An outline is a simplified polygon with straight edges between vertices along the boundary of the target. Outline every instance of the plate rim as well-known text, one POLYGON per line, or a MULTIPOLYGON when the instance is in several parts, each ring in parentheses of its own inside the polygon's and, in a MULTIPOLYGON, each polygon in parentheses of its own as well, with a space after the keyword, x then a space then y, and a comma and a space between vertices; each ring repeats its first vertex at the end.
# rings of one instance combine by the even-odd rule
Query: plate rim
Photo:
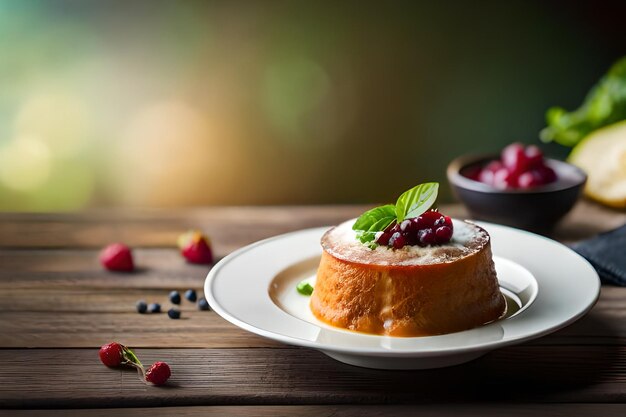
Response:
MULTIPOLYGON (((287 239, 299 234, 319 232, 319 237, 332 226, 325 226, 301 229, 269 237, 242 247, 232 252, 220 260, 208 273, 204 283, 204 293, 212 309, 225 320, 238 327, 257 335, 289 345, 305 347, 325 351, 362 356, 385 357, 431 357, 493 350, 498 348, 517 344, 545 336, 573 323, 585 315, 594 307, 598 300, 601 292, 601 283, 597 272, 588 261, 570 248, 558 241, 528 231, 494 223, 468 220, 479 225, 489 231, 489 227, 495 227, 518 233, 525 234, 557 245, 570 252, 587 265, 594 275, 595 292, 590 302, 583 308, 575 314, 566 319, 552 325, 524 335, 462 346, 395 350, 391 348, 328 345, 321 342, 308 340, 275 332, 258 327, 241 320, 223 308, 211 290, 211 286, 223 267, 245 253, 276 240, 287 239)), ((353 332, 360 337, 385 338, 396 339, 391 336, 375 335, 353 332)), ((498 322, 456 333, 475 332, 498 322)), ((434 336, 399 338, 397 339, 421 339, 435 337, 447 336, 447 334, 434 336)), ((305 322, 313 326, 322 327, 310 322, 305 322)), ((286 312, 280 309, 286 315, 293 317, 286 312)), ((509 320, 515 320, 514 316, 509 320)), ((537 280, 540 287, 541 283, 537 280)))

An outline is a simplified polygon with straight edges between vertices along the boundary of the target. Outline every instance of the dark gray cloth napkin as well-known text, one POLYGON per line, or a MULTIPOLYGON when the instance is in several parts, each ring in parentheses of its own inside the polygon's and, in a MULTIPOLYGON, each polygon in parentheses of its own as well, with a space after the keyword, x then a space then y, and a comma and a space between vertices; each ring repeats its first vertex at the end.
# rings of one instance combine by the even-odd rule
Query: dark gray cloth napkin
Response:
POLYGON ((600 234, 594 237, 571 245, 573 249, 589 261, 597 271, 603 283, 609 283, 620 286, 626 286, 626 224, 611 231, 600 234))

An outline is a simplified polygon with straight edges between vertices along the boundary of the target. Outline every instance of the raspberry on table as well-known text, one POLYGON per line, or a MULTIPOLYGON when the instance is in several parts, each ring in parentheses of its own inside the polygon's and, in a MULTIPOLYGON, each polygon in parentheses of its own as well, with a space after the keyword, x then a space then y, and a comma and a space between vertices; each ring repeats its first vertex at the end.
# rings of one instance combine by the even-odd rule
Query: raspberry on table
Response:
POLYGON ((123 360, 123 346, 117 342, 113 342, 102 346, 99 351, 99 355, 101 362, 105 365, 109 367, 116 367, 121 365, 123 360))
POLYGON ((100 254, 99 258, 103 267, 111 271, 130 272, 134 270, 134 264, 131 251, 129 247, 121 243, 114 243, 105 247, 100 254))
POLYGON ((167 363, 158 361, 153 364, 153 365, 149 367, 145 374, 145 380, 157 386, 165 384, 171 375, 171 371, 169 366, 167 363))

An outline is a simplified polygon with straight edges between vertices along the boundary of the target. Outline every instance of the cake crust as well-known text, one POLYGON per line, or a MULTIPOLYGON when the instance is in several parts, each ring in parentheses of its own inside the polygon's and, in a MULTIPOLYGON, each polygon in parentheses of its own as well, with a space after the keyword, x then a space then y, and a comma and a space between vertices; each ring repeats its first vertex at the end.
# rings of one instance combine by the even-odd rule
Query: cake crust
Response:
POLYGON ((465 222, 454 227, 473 231, 472 235, 464 241, 438 247, 391 249, 381 247, 371 250, 354 239, 356 244, 341 234, 345 232, 345 225, 329 230, 321 239, 323 251, 317 274, 317 279, 310 305, 312 311, 317 318, 331 325, 365 333, 395 336, 423 336, 443 334, 469 329, 495 320, 502 316, 506 308, 504 297, 500 293, 491 251, 489 234, 477 225, 465 222))

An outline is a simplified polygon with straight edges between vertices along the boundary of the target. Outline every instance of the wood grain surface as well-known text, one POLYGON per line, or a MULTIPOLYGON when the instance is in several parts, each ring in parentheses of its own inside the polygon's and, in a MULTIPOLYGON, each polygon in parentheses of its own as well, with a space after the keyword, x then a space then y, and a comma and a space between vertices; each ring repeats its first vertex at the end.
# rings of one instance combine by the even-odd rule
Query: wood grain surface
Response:
POLYGON ((159 417, 165 416, 192 417, 202 416, 261 417, 319 417, 323 416, 342 417, 429 417, 444 416, 467 417, 535 417, 540 416, 573 417, 587 416, 622 417, 626 414, 626 404, 577 404, 559 403, 538 405, 534 404, 506 403, 490 406, 482 404, 464 403, 460 404, 420 405, 415 406, 399 405, 371 406, 337 405, 274 406, 202 406, 143 408, 124 408, 57 410, 20 410, 0 411, 0 417, 77 417, 144 416, 159 417))
MULTIPOLYGON (((532 342, 495 351, 475 361, 455 367, 425 371, 380 371, 347 366, 315 351, 279 344, 240 330, 212 312, 199 311, 183 299, 181 320, 170 320, 166 314, 136 314, 135 301, 160 302, 166 311, 169 291, 193 288, 200 292, 209 268, 185 263, 174 246, 178 235, 188 229, 200 229, 210 235, 218 258, 242 246, 264 238, 299 229, 334 224, 359 214, 366 206, 321 206, 317 207, 226 207, 175 211, 115 210, 68 214, 0 214, 0 407, 13 409, 0 415, 44 415, 26 408, 57 409, 61 415, 109 415, 110 407, 123 407, 126 415, 135 415, 146 410, 155 415, 390 415, 415 415, 435 415, 436 411, 458 415, 488 415, 491 408, 480 404, 499 403, 497 411, 510 410, 509 415, 529 415, 543 411, 558 415, 623 415, 626 398, 626 288, 603 286, 599 302, 587 316, 564 330, 532 342), (160 388, 144 385, 133 372, 106 368, 97 360, 98 346, 114 340, 133 347, 146 363, 163 359, 172 365, 173 376, 168 386, 160 388), (130 274, 103 272, 96 258, 101 247, 116 240, 132 244, 138 271, 130 274), (357 405, 404 404, 391 409, 357 405), (156 411, 137 407, 170 406, 156 411), (507 408, 511 402, 525 406, 507 408), (449 404, 435 407, 433 403, 449 404)), ((568 243, 626 223, 626 213, 613 211, 582 201, 554 231, 551 236, 568 243)), ((461 206, 443 208, 457 218, 466 215, 461 206)))

